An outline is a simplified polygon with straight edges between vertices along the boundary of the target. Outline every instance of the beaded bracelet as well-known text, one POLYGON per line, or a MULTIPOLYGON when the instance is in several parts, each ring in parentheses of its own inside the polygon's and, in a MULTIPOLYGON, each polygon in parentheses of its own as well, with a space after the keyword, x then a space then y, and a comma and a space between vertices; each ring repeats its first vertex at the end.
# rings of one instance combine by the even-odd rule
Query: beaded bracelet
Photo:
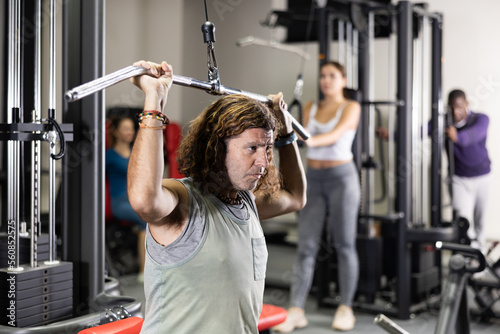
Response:
POLYGON ((166 129, 166 124, 165 124, 161 126, 149 126, 145 124, 140 123, 139 126, 140 128, 144 128, 156 130, 162 130, 166 129))
POLYGON ((143 119, 148 118, 154 118, 158 120, 162 121, 163 124, 167 125, 171 122, 170 121, 167 116, 159 111, 155 110, 145 110, 137 115, 139 123, 141 123, 143 119))
POLYGON ((274 146, 278 148, 281 147, 288 145, 292 143, 298 139, 297 134, 296 136, 295 132, 293 132, 290 134, 285 135, 287 136, 281 137, 282 139, 277 140, 274 142, 274 146))

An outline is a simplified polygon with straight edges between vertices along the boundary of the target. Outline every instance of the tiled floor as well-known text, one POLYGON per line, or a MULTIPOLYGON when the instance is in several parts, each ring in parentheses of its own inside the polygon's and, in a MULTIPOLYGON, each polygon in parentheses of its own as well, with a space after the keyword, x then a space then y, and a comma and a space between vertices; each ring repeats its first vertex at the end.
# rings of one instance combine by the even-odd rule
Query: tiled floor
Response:
MULTIPOLYGON (((289 271, 294 258, 294 248, 269 245, 269 260, 267 276, 269 283, 265 291, 264 302, 286 307, 288 300, 288 289, 286 288, 288 284, 289 271)), ((311 293, 306 305, 306 315, 309 321, 309 326, 295 332, 302 334, 313 334, 332 333, 331 324, 335 308, 319 308, 316 302, 316 298, 311 293)), ((396 324, 411 334, 430 333, 434 333, 435 328, 439 313, 436 311, 430 311, 417 314, 410 319, 406 320, 391 318, 396 324)), ((382 333, 387 333, 385 330, 374 323, 376 313, 369 312, 362 310, 356 309, 355 313, 357 320, 353 333, 367 333, 371 334, 382 333)), ((120 278, 120 285, 123 295, 132 296, 144 301, 143 286, 136 281, 135 276, 126 276, 120 278)), ((471 333, 481 333, 486 334, 500 333, 500 318, 499 320, 488 323, 483 323, 471 321, 470 325, 471 333)), ((471 307, 474 307, 473 302, 470 295, 471 303, 471 307)))

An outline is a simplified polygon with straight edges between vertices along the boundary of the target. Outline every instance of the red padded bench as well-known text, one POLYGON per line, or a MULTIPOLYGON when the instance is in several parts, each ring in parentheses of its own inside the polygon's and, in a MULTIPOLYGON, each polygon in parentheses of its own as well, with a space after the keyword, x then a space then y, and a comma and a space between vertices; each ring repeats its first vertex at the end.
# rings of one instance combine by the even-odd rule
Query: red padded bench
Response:
MULTIPOLYGON (((144 320, 139 317, 130 317, 110 323, 86 329, 79 332, 78 334, 138 334, 140 331, 144 320)), ((268 304, 263 304, 262 312, 259 318, 258 327, 259 332, 263 334, 270 333, 270 328, 285 321, 287 316, 287 311, 281 307, 268 304)))
POLYGON ((285 321, 287 316, 287 312, 284 308, 277 306, 268 304, 264 304, 259 318, 258 327, 259 332, 263 334, 270 333, 270 328, 279 324, 285 321))
POLYGON ((98 326, 86 329, 79 332, 78 334, 138 334, 141 330, 144 319, 137 317, 131 317, 98 326))

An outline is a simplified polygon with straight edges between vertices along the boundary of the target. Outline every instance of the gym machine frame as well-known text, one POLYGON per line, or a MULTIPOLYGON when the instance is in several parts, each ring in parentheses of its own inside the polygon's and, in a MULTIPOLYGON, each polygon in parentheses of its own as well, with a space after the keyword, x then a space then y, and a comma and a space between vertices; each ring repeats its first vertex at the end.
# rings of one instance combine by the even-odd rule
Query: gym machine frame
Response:
MULTIPOLYGON (((396 228, 396 259, 397 277, 396 306, 384 311, 393 314, 399 318, 409 318, 411 314, 419 310, 422 305, 411 305, 411 285, 410 272, 411 254, 408 246, 410 243, 442 241, 452 241, 456 239, 456 231, 452 228, 441 228, 442 219, 440 197, 441 189, 437 189, 437 195, 432 191, 430 206, 435 214, 431 217, 430 228, 410 228, 414 214, 412 205, 413 183, 413 174, 412 125, 413 99, 412 92, 413 76, 413 40, 414 36, 413 23, 415 16, 425 16, 432 21, 431 80, 432 130, 432 155, 431 184, 437 184, 440 188, 441 180, 440 176, 442 144, 443 122, 441 90, 441 63, 442 51, 441 47, 442 17, 438 14, 426 12, 408 1, 400 1, 396 6, 388 8, 391 13, 398 13, 394 16, 397 27, 397 73, 396 100, 394 104, 396 108, 396 150, 395 177, 396 183, 394 212, 390 212, 386 219, 381 219, 383 224, 390 224, 396 228), (435 136, 442 139, 435 141, 435 136)), ((360 43, 369 46, 359 49, 359 76, 360 88, 362 92, 372 92, 370 78, 373 65, 369 62, 372 57, 370 45, 374 42, 369 33, 362 33, 360 43)), ((373 96, 368 96, 368 100, 362 103, 362 126, 364 134, 370 122, 368 118, 370 114, 369 108, 374 104, 373 96)), ((362 142, 362 152, 371 152, 366 137, 362 142)), ((371 217, 369 205, 362 218, 366 219, 371 217)), ((436 253, 436 263, 440 269, 440 254, 436 253)), ((370 308, 377 310, 376 305, 361 305, 370 308)), ((370 177, 365 183, 371 184, 370 177)), ((371 197, 369 192, 365 197, 371 197)), ((384 217, 372 217, 380 219, 384 217)))
MULTIPOLYGON (((103 150, 104 118, 102 97, 97 95, 92 109, 89 104, 74 104, 72 108, 81 110, 82 105, 90 110, 84 114, 89 118, 78 119, 76 112, 71 114, 74 118, 67 117, 67 112, 63 113, 63 121, 70 121, 57 126, 55 108, 55 0, 49 0, 49 46, 50 50, 49 65, 49 108, 47 121, 40 117, 41 19, 42 1, 10 0, 8 13, 4 16, 9 19, 9 49, 7 123, 0 125, 0 138, 7 141, 8 161, 8 194, 3 200, 9 200, 7 222, 13 241, 12 254, 14 258, 11 267, 0 270, 4 278, 28 276, 27 282, 43 289, 42 301, 35 305, 40 311, 30 311, 23 309, 35 327, 21 328, 26 326, 15 322, 0 327, 0 333, 72 333, 97 324, 101 324, 140 313, 141 303, 134 298, 105 294, 117 289, 117 281, 108 280, 105 285, 103 246, 104 242, 104 205, 102 201, 104 190, 103 174, 104 158, 103 150), (40 242, 40 158, 40 141, 49 141, 51 160, 49 166, 49 257, 47 263, 39 264, 37 247, 40 242), (25 211, 23 191, 25 169, 24 162, 25 142, 32 142, 32 198, 31 227, 23 228, 25 211), (59 318, 51 313, 53 306, 45 303, 50 299, 51 285, 62 285, 52 280, 63 270, 66 284, 71 275, 71 296, 58 306, 59 318), (29 266, 21 264, 18 257, 19 233, 29 229, 32 234, 31 238, 29 266), (56 200, 55 181, 55 159, 62 157, 64 141, 68 141, 69 155, 63 156, 61 188, 56 200), (56 202, 62 209, 61 237, 62 243, 61 262, 56 255, 55 225, 56 219, 56 202), (23 115, 23 110, 33 109, 33 120, 23 115), (59 140, 61 152, 55 154, 56 144, 59 140), (29 101, 29 92, 33 89, 33 101, 29 101), (36 29, 31 36, 28 27, 36 29), (31 69, 31 56, 35 59, 31 69), (77 209, 71 212, 70 204, 77 209), (34 316, 40 318, 33 323, 34 316), (70 182, 73 188, 68 191, 70 182)), ((103 0, 70 0, 63 3, 63 39, 68 43, 63 43, 64 83, 81 78, 73 72, 81 69, 81 73, 92 75, 102 67, 104 4, 103 0)), ((16 279, 15 291, 18 299, 38 302, 32 298, 23 298, 31 291, 21 285, 26 281, 16 279)), ((14 299, 15 309, 21 311, 21 303, 14 299)))
MULTIPOLYGON (((472 274, 483 271, 486 267, 486 259, 479 249, 476 249, 469 246, 452 243, 447 243, 438 241, 434 246, 438 249, 444 249, 451 250, 453 253, 449 261, 449 272, 441 300, 441 306, 434 333, 437 334, 470 334, 470 317, 468 303, 467 289, 467 284, 472 274)), ((410 334, 383 314, 380 314, 375 317, 374 322, 389 333, 394 334, 410 334)))
MULTIPOLYGON (((40 17, 36 16, 36 33, 32 45, 20 42, 27 36, 21 27, 26 20, 27 5, 15 0, 10 0, 9 5, 9 25, 7 99, 6 123, 0 125, 0 139, 7 142, 7 230, 2 249, 7 255, 0 271, 0 280, 7 283, 2 288, 1 303, 7 314, 1 319, 0 325, 16 327, 25 327, 45 324, 56 319, 65 319, 72 316, 72 262, 58 261, 56 256, 55 205, 56 160, 60 159, 64 153, 65 140, 72 140, 72 125, 63 125, 65 132, 56 121, 55 102, 55 20, 52 14, 49 23, 49 60, 48 115, 47 119, 41 119, 41 68, 40 17), (41 141, 48 141, 50 154, 49 167, 49 199, 48 234, 42 234, 40 214, 40 191, 41 141), (31 205, 30 218, 26 220, 26 165, 25 154, 31 147, 31 205), (29 76, 24 66, 31 46, 33 46, 33 77, 29 76), (22 258, 23 245, 29 239, 29 257, 22 258), (26 82, 32 82, 32 95, 22 88, 26 82), (31 106, 32 113, 24 115, 27 104, 31 106), (56 155, 56 145, 59 141, 61 151, 56 155), (28 147, 27 142, 33 144, 28 147)), ((51 14, 55 12, 55 2, 50 0, 49 9, 51 14)), ((37 1, 35 5, 36 11, 41 11, 41 1, 37 1)))
MULTIPOLYGON (((329 47, 333 37, 333 19, 339 20, 339 49, 345 48, 342 41, 344 32, 341 23, 352 21, 354 30, 358 29, 358 34, 348 44, 356 48, 358 56, 350 63, 345 59, 346 71, 354 76, 351 87, 360 91, 362 96, 361 104, 362 110, 358 134, 362 134, 353 147, 354 159, 360 169, 362 182, 368 189, 363 188, 364 196, 360 210, 360 220, 367 221, 378 220, 396 229, 396 271, 397 281, 395 306, 389 303, 383 306, 367 303, 354 302, 356 307, 376 312, 382 311, 402 319, 409 318, 411 314, 424 307, 423 303, 411 305, 411 283, 410 270, 411 254, 408 246, 412 243, 433 243, 437 241, 456 241, 458 232, 454 227, 442 227, 441 196, 441 155, 443 144, 443 105, 441 89, 442 27, 442 16, 438 13, 427 12, 425 6, 412 4, 408 1, 400 1, 394 5, 385 5, 378 2, 361 0, 348 2, 344 1, 329 1, 315 10, 318 23, 318 36, 320 65, 325 61, 331 59, 329 47), (412 91, 414 21, 416 17, 425 19, 432 24, 431 59, 431 106, 432 112, 431 135, 432 146, 431 169, 430 227, 426 228, 411 228, 413 216, 412 197, 413 192, 412 125, 413 100, 412 91), (370 202, 373 196, 374 185, 372 172, 363 168, 364 160, 374 154, 370 140, 375 134, 371 127, 372 108, 376 105, 387 105, 395 107, 397 133, 396 137, 395 190, 394 204, 390 203, 388 215, 373 215, 370 202), (396 51, 397 63, 396 73, 397 79, 395 101, 374 101, 373 65, 374 11, 387 13, 395 24, 397 35, 397 47, 396 51), (354 13, 365 17, 364 26, 354 21, 354 13)), ((301 16, 297 13, 276 11, 278 25, 289 27, 301 16), (279 15, 285 16, 281 21, 279 15)), ((320 306, 336 304, 335 300, 325 299, 317 301, 320 306)), ((435 259, 441 278, 440 263, 440 253, 436 252, 435 259)))

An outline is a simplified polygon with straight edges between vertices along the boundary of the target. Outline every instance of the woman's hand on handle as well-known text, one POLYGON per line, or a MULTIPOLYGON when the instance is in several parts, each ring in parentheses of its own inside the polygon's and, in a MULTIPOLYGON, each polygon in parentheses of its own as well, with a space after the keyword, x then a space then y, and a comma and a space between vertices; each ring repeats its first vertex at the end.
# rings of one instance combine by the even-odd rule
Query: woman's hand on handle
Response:
POLYGON ((133 66, 142 66, 148 70, 147 74, 131 78, 130 81, 142 90, 146 94, 144 110, 155 110, 162 111, 166 104, 168 93, 172 85, 173 80, 172 77, 173 71, 171 65, 164 61, 159 64, 153 62, 141 60, 134 63, 133 66))

